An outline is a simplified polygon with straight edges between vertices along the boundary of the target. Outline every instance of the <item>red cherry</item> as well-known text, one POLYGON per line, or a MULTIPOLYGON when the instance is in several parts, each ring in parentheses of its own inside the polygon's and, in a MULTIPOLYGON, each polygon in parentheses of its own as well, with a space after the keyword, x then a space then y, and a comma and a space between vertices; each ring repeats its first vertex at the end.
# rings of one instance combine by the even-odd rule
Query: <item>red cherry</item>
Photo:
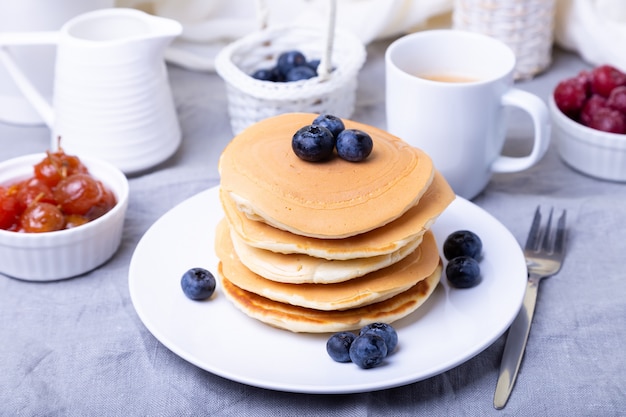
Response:
POLYGON ((60 209, 56 206, 48 203, 36 202, 28 207, 22 214, 20 220, 21 225, 24 231, 30 233, 40 233, 60 230, 65 227, 65 219, 60 209))
POLYGON ((590 122, 588 126, 594 129, 607 132, 622 134, 626 133, 626 116, 617 110, 606 107, 600 107, 592 115, 590 122))
POLYGON ((607 100, 607 106, 626 114, 626 86, 620 86, 613 89, 607 100))
POLYGON ((83 225, 89 222, 89 219, 81 215, 71 214, 65 216, 65 228, 69 229, 83 225))
POLYGON ((576 78, 570 78, 559 83, 554 91, 554 99, 557 106, 562 112, 571 118, 577 118, 584 104, 587 97, 587 90, 585 84, 581 82, 576 78))
POLYGON ((586 101, 580 114, 579 120, 583 125, 589 126, 594 115, 598 109, 606 107, 606 99, 600 95, 594 94, 586 101))
POLYGON ((70 176, 60 181, 54 192, 55 199, 65 214, 75 214, 84 215, 102 199, 102 191, 96 180, 88 174, 80 173, 70 176))
POLYGON ((20 210, 19 209, 19 203, 14 193, 10 193, 8 189, 0 186, 0 229, 9 230, 13 229, 16 225, 18 220, 20 210))
POLYGON ((593 69, 591 73, 591 89, 593 93, 599 94, 604 97, 608 97, 613 89, 622 85, 626 85, 626 74, 611 66, 607 65, 603 65, 593 69))
POLYGON ((48 152, 44 159, 34 166, 34 175, 50 187, 55 187, 61 180, 76 173, 84 173, 88 172, 87 168, 82 164, 78 157, 66 154, 61 149, 55 153, 48 152))
POLYGON ((116 204, 116 198, 112 191, 105 187, 101 181, 97 181, 99 187, 101 191, 101 199, 92 207, 88 210, 85 216, 89 221, 93 220, 103 215, 112 209, 116 204))
POLYGON ((20 204, 22 210, 26 209, 31 204, 36 201, 47 202, 47 203, 56 204, 52 190, 42 181, 40 179, 33 177, 17 185, 17 191, 16 196, 20 204))

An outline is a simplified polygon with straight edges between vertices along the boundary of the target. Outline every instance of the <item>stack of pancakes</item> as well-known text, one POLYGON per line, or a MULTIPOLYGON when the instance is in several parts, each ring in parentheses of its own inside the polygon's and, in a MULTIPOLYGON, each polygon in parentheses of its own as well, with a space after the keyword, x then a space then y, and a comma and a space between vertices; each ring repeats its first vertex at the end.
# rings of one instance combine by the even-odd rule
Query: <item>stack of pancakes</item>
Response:
POLYGON ((291 139, 298 129, 312 122, 317 114, 291 113, 270 118, 251 126, 233 139, 220 158, 220 198, 226 216, 217 226, 215 247, 219 260, 218 271, 223 291, 235 306, 250 316, 273 326, 297 332, 331 332, 356 329, 373 322, 392 322, 413 312, 431 295, 440 279, 442 268, 437 245, 429 227, 455 197, 451 188, 437 171, 426 154, 384 131, 345 119, 346 128, 363 130, 371 136, 374 144, 372 153, 362 162, 348 162, 336 156, 324 162, 308 162, 300 159, 292 152, 291 139))

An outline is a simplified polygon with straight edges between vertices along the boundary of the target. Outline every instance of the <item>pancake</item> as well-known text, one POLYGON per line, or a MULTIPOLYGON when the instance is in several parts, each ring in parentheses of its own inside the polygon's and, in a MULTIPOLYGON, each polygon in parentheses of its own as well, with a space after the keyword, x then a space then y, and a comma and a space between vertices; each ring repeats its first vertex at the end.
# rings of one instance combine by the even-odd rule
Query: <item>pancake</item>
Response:
POLYGON ((346 281, 391 265, 403 259, 415 250, 422 240, 422 236, 419 236, 393 253, 364 258, 357 258, 345 260, 331 260, 300 254, 283 254, 248 246, 237 234, 229 229, 226 220, 222 220, 217 229, 217 233, 230 233, 231 240, 236 254, 240 261, 253 272, 267 279, 274 281, 295 284, 307 283, 326 284, 346 281))
POLYGON ((385 300, 408 289, 431 274, 440 262, 439 254, 434 236, 431 231, 427 231, 417 249, 400 261, 387 267, 370 273, 361 277, 338 283, 322 284, 293 284, 271 281, 251 271, 239 259, 233 247, 229 233, 220 233, 216 238, 216 252, 220 261, 218 265, 219 273, 238 287, 276 301, 319 310, 345 310, 385 300))
POLYGON ((221 155, 219 165, 221 187, 241 210, 255 220, 261 220, 273 226, 295 234, 325 239, 340 239, 373 230, 398 218, 418 202, 433 180, 435 170, 429 156, 389 133, 371 126, 343 119, 346 128, 363 130, 373 138, 373 149, 368 158, 358 163, 349 162, 336 156, 327 161, 314 163, 301 160, 294 153, 291 147, 292 137, 298 129, 311 123, 318 114, 288 113, 266 119, 247 128, 230 142, 221 155))
POLYGON ((296 332, 321 333, 356 330, 370 323, 379 322, 391 323, 409 315, 422 305, 431 296, 441 278, 442 266, 440 262, 433 272, 425 279, 420 281, 412 287, 387 300, 361 307, 342 311, 323 311, 295 306, 274 301, 251 292, 246 291, 236 286, 226 278, 220 277, 221 287, 227 298, 240 310, 252 318, 278 328, 296 332))
POLYGON ((220 193, 223 208, 231 227, 246 244, 254 247, 280 253, 298 253, 320 258, 341 260, 380 256, 395 252, 406 245, 416 241, 434 222, 439 215, 454 199, 455 195, 450 186, 439 172, 435 172, 433 181, 416 206, 411 208, 399 218, 384 226, 365 233, 343 239, 320 239, 298 235, 271 226, 266 223, 249 219, 224 192, 220 193))

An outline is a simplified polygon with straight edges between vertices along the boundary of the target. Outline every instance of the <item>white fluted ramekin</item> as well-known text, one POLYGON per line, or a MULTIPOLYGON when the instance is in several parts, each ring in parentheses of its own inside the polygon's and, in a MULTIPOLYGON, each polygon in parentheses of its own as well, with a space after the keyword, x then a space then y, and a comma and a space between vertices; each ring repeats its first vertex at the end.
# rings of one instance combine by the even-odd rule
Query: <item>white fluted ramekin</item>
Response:
MULTIPOLYGON (((15 278, 32 281, 53 281, 82 275, 94 269, 110 259, 117 250, 121 242, 124 221, 128 202, 129 188, 127 179, 121 171, 110 163, 86 157, 79 157, 93 177, 101 181, 116 195, 117 203, 108 213, 86 224, 70 229, 44 233, 22 233, 0 230, 0 273, 15 278)), ((44 153, 28 155, 0 162, 0 184, 9 185, 33 175, 33 166, 45 157, 44 153)))
POLYGON ((571 119, 561 112, 556 105, 552 94, 549 100, 549 106, 552 117, 554 133, 560 156, 565 163, 580 172, 599 179, 615 181, 626 182, 626 135, 600 131, 583 125, 571 119))

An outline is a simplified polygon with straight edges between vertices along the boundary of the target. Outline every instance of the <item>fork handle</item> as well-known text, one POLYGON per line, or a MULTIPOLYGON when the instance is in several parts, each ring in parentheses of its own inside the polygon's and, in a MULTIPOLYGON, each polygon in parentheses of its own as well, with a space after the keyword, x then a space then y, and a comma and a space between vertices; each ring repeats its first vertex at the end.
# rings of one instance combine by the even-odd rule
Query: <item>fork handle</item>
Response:
POLYGON ((521 309, 509 329, 503 354, 494 399, 494 407, 497 409, 503 409, 509 398, 517 376, 524 353, 530 331, 536 303, 539 281, 540 277, 530 274, 526 290, 521 309))

